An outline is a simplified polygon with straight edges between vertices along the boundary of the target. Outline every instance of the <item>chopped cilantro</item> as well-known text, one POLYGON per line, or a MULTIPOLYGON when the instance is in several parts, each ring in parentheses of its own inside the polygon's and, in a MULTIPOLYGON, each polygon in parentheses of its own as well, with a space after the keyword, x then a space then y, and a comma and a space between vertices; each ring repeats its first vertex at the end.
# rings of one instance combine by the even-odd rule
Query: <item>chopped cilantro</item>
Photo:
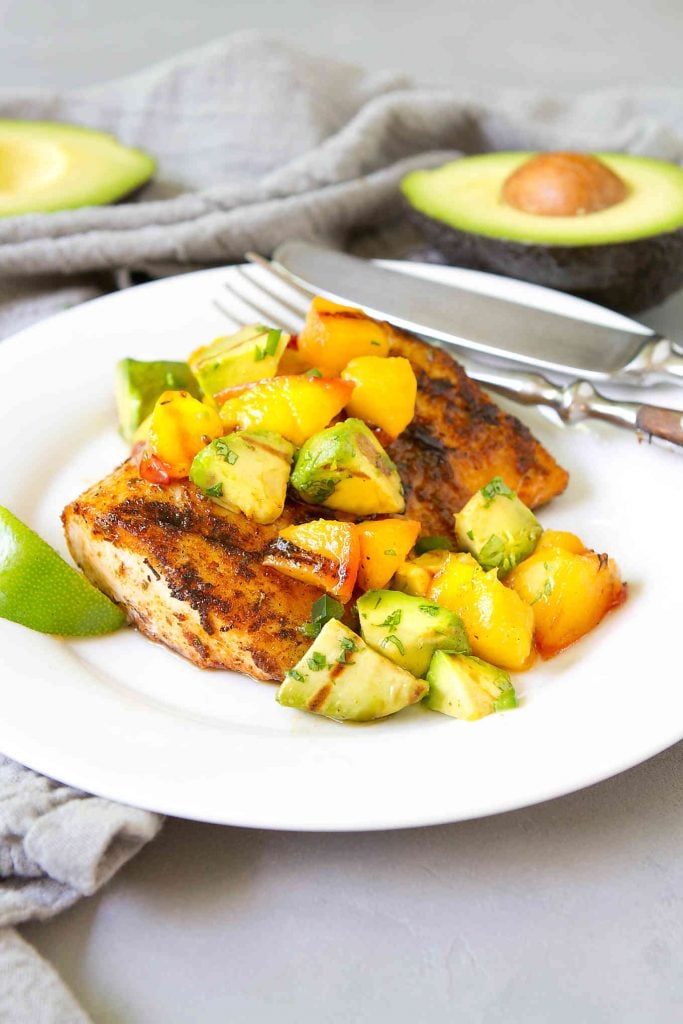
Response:
POLYGON ((390 643, 394 645, 398 650, 401 655, 405 655, 405 649, 403 644, 400 640, 396 635, 392 634, 387 637, 381 642, 380 646, 384 648, 390 643))
POLYGON ((297 681, 302 682, 304 681, 304 676, 300 672, 295 669, 290 669, 286 674, 293 678, 297 681))
POLYGON ((219 482, 214 485, 206 488, 205 491, 206 495, 217 498, 223 496, 223 486, 222 482, 219 482))
POLYGON ((471 529, 467 531, 467 537, 471 540, 473 541, 474 540, 474 536, 473 529, 472 531, 471 529))
POLYGON ((392 548, 384 550, 384 554, 388 556, 394 556, 394 558, 397 554, 397 551, 392 548))
POLYGON ((313 652, 307 660, 307 664, 311 671, 319 671, 327 667, 327 661, 324 655, 319 652, 313 652))
POLYGON ((381 347, 381 342, 376 340, 371 340, 370 343, 372 346, 381 347))
POLYGON ((305 372, 304 376, 310 377, 321 378, 323 376, 320 370, 316 368, 311 368, 305 372))
POLYGON ((435 604, 423 604, 418 606, 419 610, 425 614, 433 617, 438 615, 441 609, 435 604))
POLYGON ((480 492, 485 499, 487 503, 485 507, 488 507, 497 495, 501 495, 506 497, 511 500, 515 497, 514 492, 508 487, 500 476, 496 476, 486 485, 482 488, 480 492))
POLYGON ((396 626, 400 623, 402 616, 402 612, 400 609, 396 609, 386 617, 384 621, 380 623, 380 627, 394 628, 396 626))
POLYGON ((382 598, 381 594, 377 597, 376 602, 374 608, 377 609, 381 603, 382 602, 382 598))
POLYGON ((214 451, 225 460, 224 461, 231 465, 235 464, 239 457, 237 453, 232 450, 226 441, 222 439, 218 439, 213 442, 214 451))
POLYGON ((336 487, 336 481, 331 478, 326 480, 318 480, 314 482, 310 490, 306 494, 306 499, 313 503, 322 503, 333 494, 336 487))
POLYGON ((356 644, 349 638, 345 637, 340 640, 341 653, 337 663, 347 664, 349 655, 356 651, 356 644))
POLYGON ((282 333, 281 329, 269 329, 264 351, 266 355, 271 356, 276 354, 278 346, 282 333))
POLYGON ((343 605, 339 602, 327 595, 324 595, 313 603, 311 611, 313 621, 325 623, 333 618, 339 619, 343 615, 344 609, 343 605))
POLYGON ((263 349, 256 345, 255 344, 254 351, 254 361, 261 361, 265 358, 266 352, 265 346, 263 349))
POLYGON ((433 550, 443 550, 452 551, 454 546, 451 540, 446 536, 426 536, 419 539, 415 546, 416 555, 420 555, 433 550))
POLYGON ((304 623, 299 627, 300 631, 309 638, 313 638, 317 637, 323 626, 331 619, 335 618, 340 619, 344 613, 344 606, 339 602, 327 595, 324 595, 312 604, 311 615, 312 621, 304 623))

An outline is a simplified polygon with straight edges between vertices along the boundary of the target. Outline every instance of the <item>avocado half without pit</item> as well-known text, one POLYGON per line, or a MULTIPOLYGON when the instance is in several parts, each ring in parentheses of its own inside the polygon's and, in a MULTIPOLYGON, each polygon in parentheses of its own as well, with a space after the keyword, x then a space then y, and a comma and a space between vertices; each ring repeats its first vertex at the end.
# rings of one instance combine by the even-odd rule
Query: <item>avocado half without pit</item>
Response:
POLYGON ((143 151, 125 146, 105 132, 62 123, 7 120, 0 120, 0 217, 36 212, 48 212, 90 205, 99 205, 115 202, 138 188, 151 178, 155 169, 155 161, 143 151))
POLYGON ((542 153, 508 152, 465 157, 432 170, 415 171, 403 178, 402 187, 412 218, 428 242, 451 264, 485 270, 566 291, 631 314, 656 304, 683 285, 683 168, 664 161, 622 154, 542 153))

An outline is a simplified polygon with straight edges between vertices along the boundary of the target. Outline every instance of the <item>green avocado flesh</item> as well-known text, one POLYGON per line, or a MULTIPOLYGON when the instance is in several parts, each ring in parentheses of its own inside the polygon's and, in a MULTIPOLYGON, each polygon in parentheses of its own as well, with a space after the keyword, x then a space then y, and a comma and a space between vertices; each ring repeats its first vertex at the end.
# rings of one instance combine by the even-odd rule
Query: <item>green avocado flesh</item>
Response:
POLYGON ((303 501, 361 516, 377 514, 403 513, 405 506, 402 484, 397 469, 372 432, 364 422, 355 418, 350 418, 314 435, 305 442, 300 451, 291 478, 292 487, 303 501))
POLYGON ((402 190, 410 205, 420 213, 457 230, 487 237, 522 243, 569 246, 599 245, 631 241, 675 231, 683 226, 683 168, 664 161, 622 154, 598 153, 594 155, 623 180, 628 189, 627 197, 609 208, 578 216, 544 216, 525 212, 507 204, 500 198, 503 184, 508 176, 535 154, 527 152, 505 152, 462 158, 432 170, 413 171, 402 180, 402 190))
POLYGON ((328 621, 304 656, 287 674, 277 693, 277 700, 281 705, 307 711, 340 721, 367 721, 388 716, 420 700, 427 693, 427 684, 368 647, 363 640, 335 618, 328 621))
POLYGON ((187 363, 175 361, 140 361, 130 358, 124 358, 116 364, 115 395, 121 433, 125 440, 132 441, 137 429, 152 411, 157 400, 165 390, 186 390, 195 398, 201 398, 201 392, 193 374, 187 363))
POLYGON ((262 524, 273 523, 283 512, 294 449, 294 445, 277 433, 270 431, 245 431, 230 434, 211 442, 195 456, 190 471, 190 480, 220 505, 231 511, 241 512, 248 518, 262 524))
POLYGON ((534 552, 542 531, 542 526, 534 515, 500 477, 495 477, 486 486, 475 493, 455 518, 455 531, 460 550, 470 552, 485 570, 497 569, 499 576, 503 576, 534 552))
POLYGON ((153 158, 142 151, 121 145, 113 136, 100 131, 63 123, 0 120, 0 216, 11 216, 33 212, 48 212, 90 205, 100 205, 114 202, 138 188, 152 177, 156 167, 153 158))
POLYGON ((517 706, 516 694, 507 672, 474 656, 453 654, 437 651, 433 656, 427 675, 429 690, 424 703, 430 709, 455 718, 472 721, 498 711, 510 710, 517 706))
POLYGON ((374 590, 368 592, 358 599, 357 606, 363 639, 373 649, 418 678, 426 674, 435 651, 442 650, 452 653, 470 654, 470 647, 462 621, 457 615, 424 598, 386 590, 374 590))

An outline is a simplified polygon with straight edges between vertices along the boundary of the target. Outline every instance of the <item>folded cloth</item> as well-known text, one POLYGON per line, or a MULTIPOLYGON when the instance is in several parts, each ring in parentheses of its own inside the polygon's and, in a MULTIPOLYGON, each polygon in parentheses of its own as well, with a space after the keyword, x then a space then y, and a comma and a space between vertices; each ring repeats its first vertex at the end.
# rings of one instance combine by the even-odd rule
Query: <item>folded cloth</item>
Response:
MULTIPOLYGON (((0 91, 0 117, 70 121, 115 133, 124 142, 148 149, 159 161, 158 177, 132 201, 114 206, 0 220, 0 337, 113 287, 113 270, 127 269, 159 274, 240 260, 247 248, 269 254, 275 245, 291 236, 321 239, 371 255, 402 255, 415 242, 403 224, 397 182, 411 168, 435 165, 459 153, 508 148, 619 149, 683 161, 683 92, 675 90, 607 91, 565 101, 516 92, 502 95, 489 105, 449 91, 414 87, 402 74, 366 71, 328 58, 309 57, 258 33, 241 33, 122 81, 57 94, 44 91, 0 91)), ((85 1020, 50 968, 7 926, 51 915, 96 890, 160 828, 159 817, 60 786, 6 760, 0 762, 0 926, 0 1020, 52 1024, 85 1020)))
MULTIPOLYGON (((446 90, 413 87, 402 74, 364 71, 351 65, 299 53, 267 36, 247 31, 118 82, 63 93, 0 91, 0 117, 60 119, 114 132, 123 142, 146 148, 159 160, 158 176, 132 203, 0 220, 0 276, 31 281, 13 301, 0 294, 0 327, 5 334, 27 319, 28 290, 46 291, 36 275, 71 275, 125 268, 172 271, 239 260, 248 248, 267 254, 286 237, 320 238, 342 245, 361 235, 360 251, 393 254, 404 245, 397 182, 412 167, 435 165, 458 153, 510 148, 623 149, 676 160, 683 159, 683 92, 675 89, 640 90, 637 95, 617 89, 565 100, 508 91, 489 106, 446 90)), ((66 305, 77 297, 67 289, 56 301, 66 305)))
POLYGON ((10 1024, 72 1024, 87 1020, 52 969, 18 935, 12 925, 31 920, 43 920, 67 908, 82 896, 91 895, 160 830, 161 816, 89 795, 47 779, 0 755, 0 980, 0 1021, 10 1024))

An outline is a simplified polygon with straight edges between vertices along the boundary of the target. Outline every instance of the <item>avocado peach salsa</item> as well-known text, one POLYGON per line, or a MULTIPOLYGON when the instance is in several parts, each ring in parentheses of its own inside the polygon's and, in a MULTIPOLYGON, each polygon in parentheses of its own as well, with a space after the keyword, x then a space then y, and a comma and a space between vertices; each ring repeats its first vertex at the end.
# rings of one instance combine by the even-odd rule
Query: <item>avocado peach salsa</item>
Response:
POLYGON ((276 696, 281 704, 346 722, 382 718, 422 699, 428 708, 468 721, 517 706, 509 671, 526 671, 538 655, 548 658, 586 634, 626 595, 616 565, 607 555, 593 553, 572 533, 546 530, 499 476, 480 489, 455 516, 452 536, 421 536, 421 523, 402 517, 405 507, 401 478, 385 448, 410 424, 418 385, 409 360, 390 356, 384 325, 317 296, 299 337, 255 323, 190 354, 187 363, 122 361, 118 364, 116 392, 122 434, 131 442, 141 477, 161 485, 188 478, 216 504, 261 524, 272 523, 281 515, 288 491, 312 508, 310 521, 282 528, 265 555, 264 564, 325 591, 299 629, 313 642, 302 658, 288 670, 276 696))

